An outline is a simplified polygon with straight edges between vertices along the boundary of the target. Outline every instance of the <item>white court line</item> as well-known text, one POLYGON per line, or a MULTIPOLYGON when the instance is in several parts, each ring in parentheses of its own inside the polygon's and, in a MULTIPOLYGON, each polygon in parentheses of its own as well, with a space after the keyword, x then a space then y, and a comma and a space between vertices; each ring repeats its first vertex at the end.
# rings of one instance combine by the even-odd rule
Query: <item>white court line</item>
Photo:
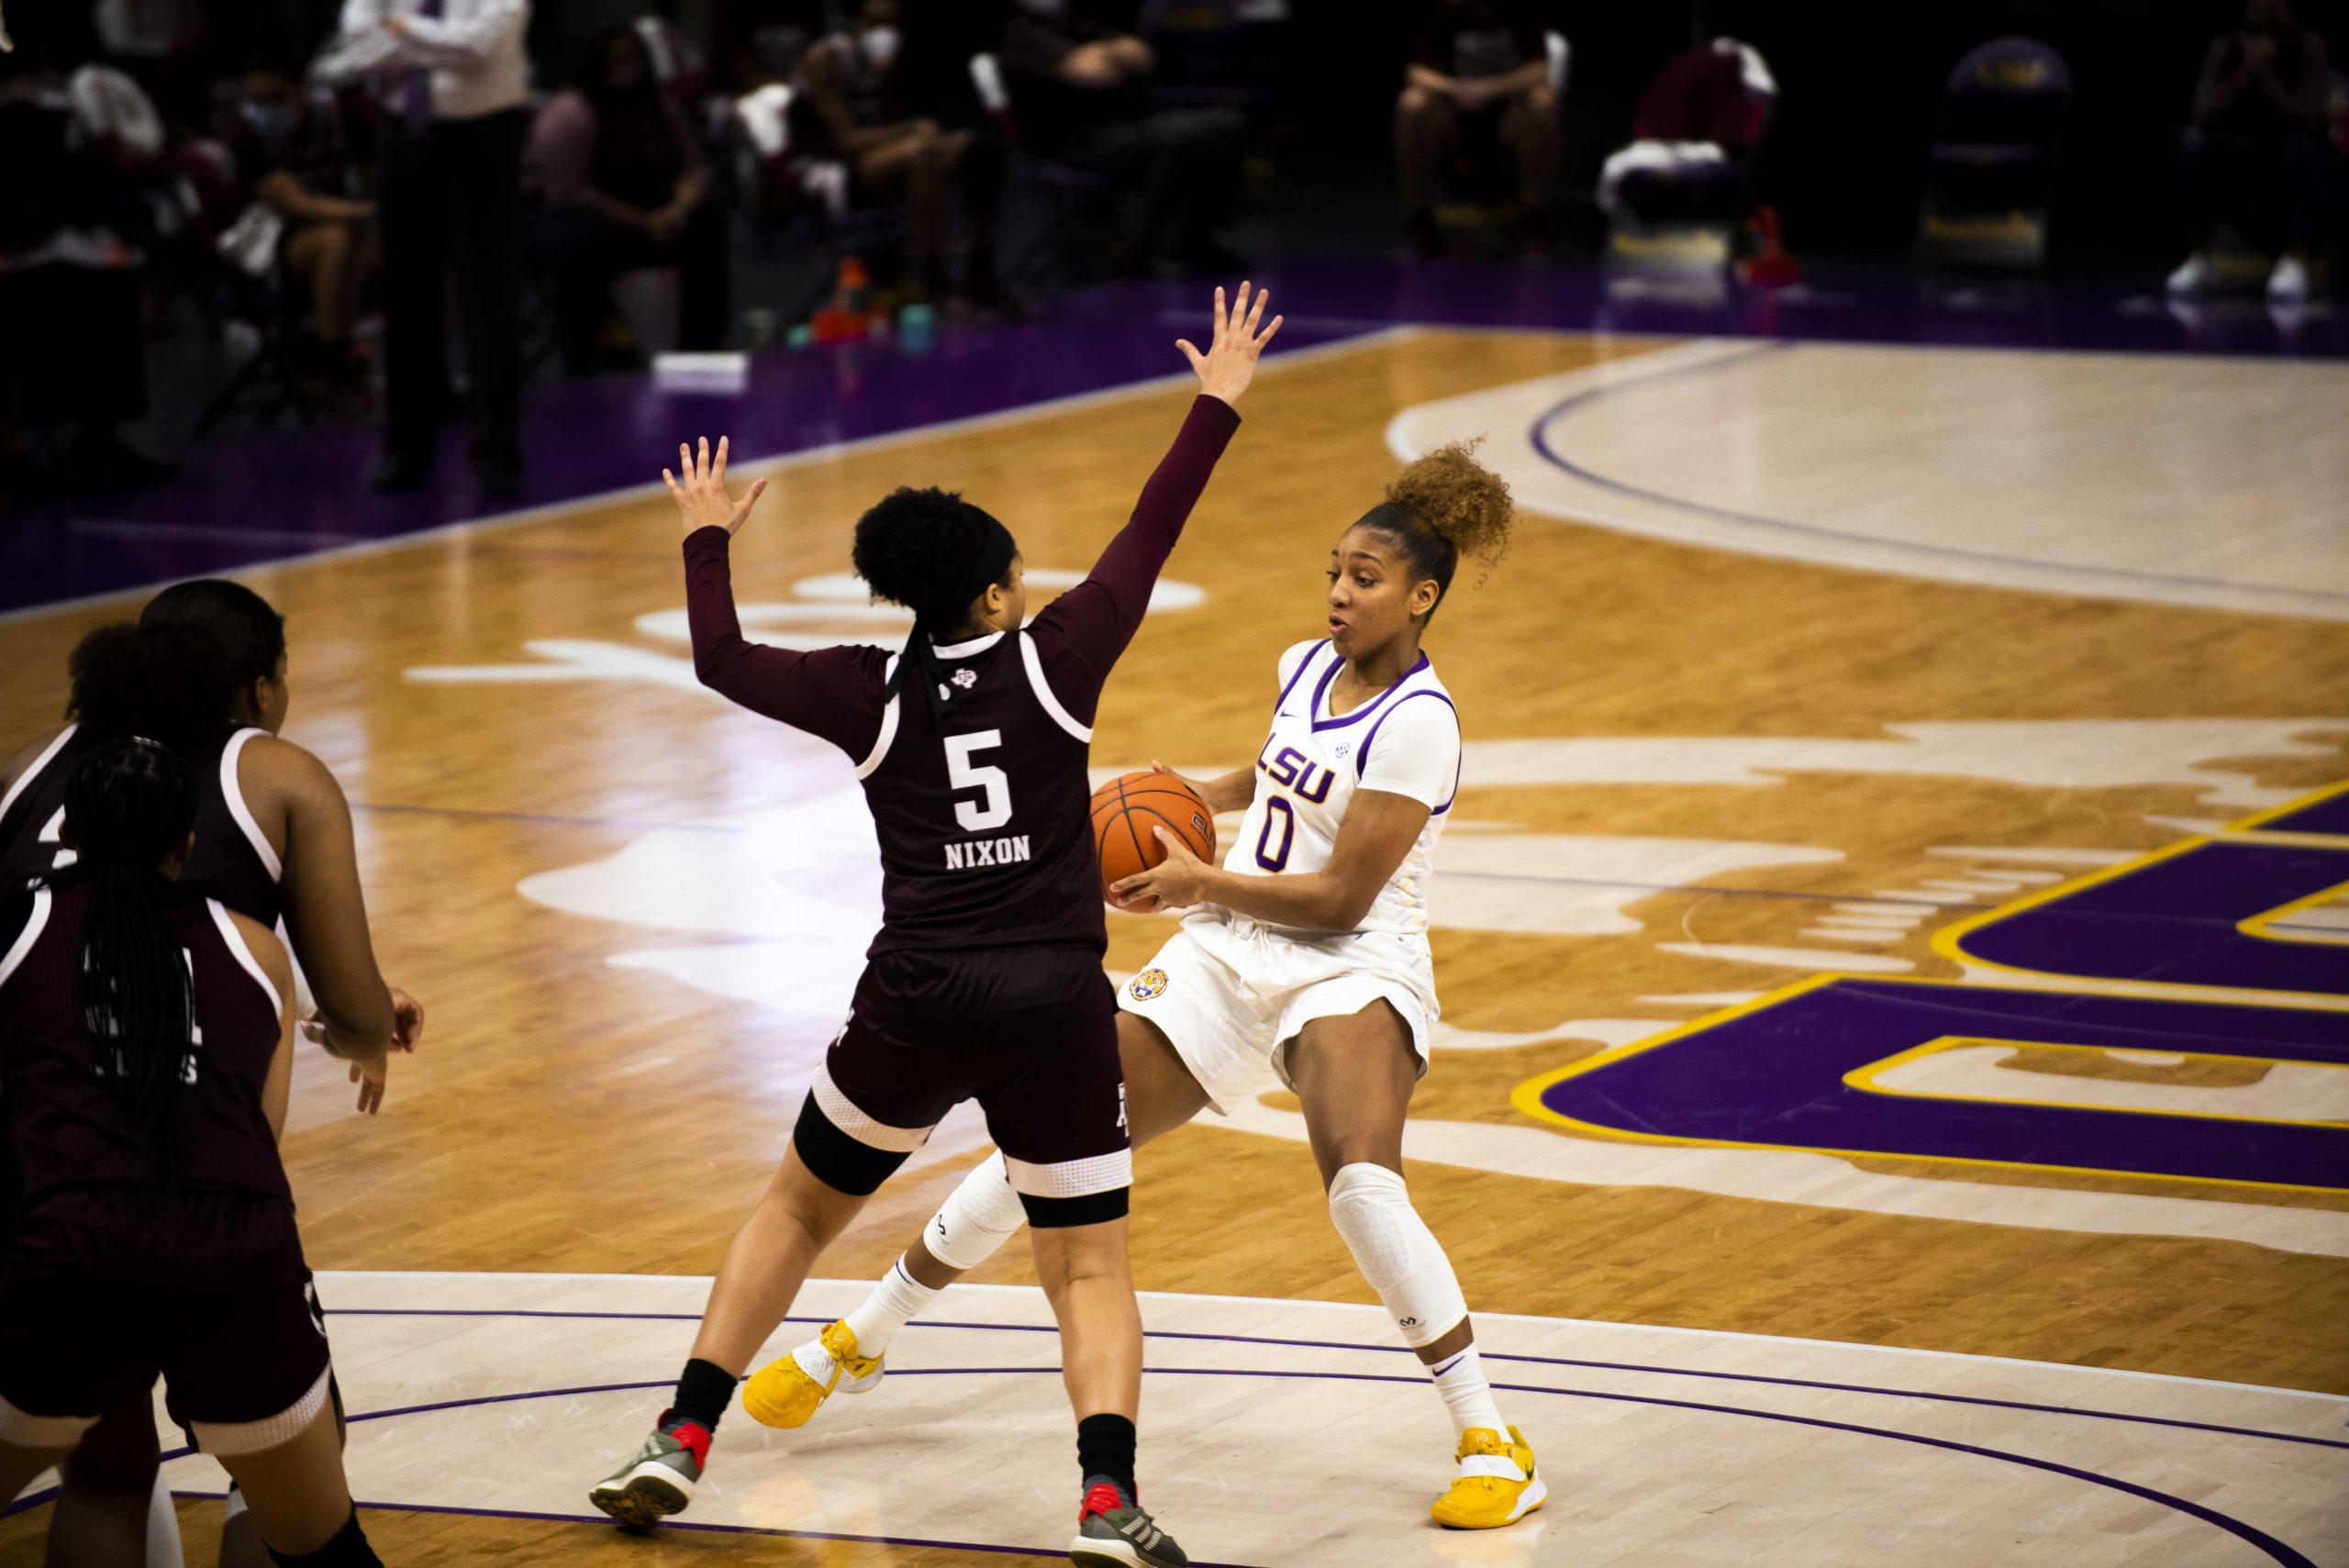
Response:
MULTIPOLYGON (((1497 1312, 1476 1308, 1475 1317, 1540 1325, 1563 1325, 1842 1350, 1859 1350, 1920 1358, 2000 1365, 2030 1370, 2044 1368, 2123 1376, 2149 1381, 2303 1397, 2349 1407, 2349 1396, 2307 1390, 2134 1370, 1907 1346, 1620 1320, 1497 1312)), ((653 1279, 675 1279, 706 1284, 713 1276, 546 1271, 477 1271, 321 1270, 328 1284, 337 1279, 429 1280, 436 1278, 518 1277, 525 1279, 634 1282, 653 1279)), ((1139 1290, 1141 1298, 1301 1307, 1341 1307, 1369 1314, 1384 1310, 1373 1305, 1305 1298, 1231 1294, 1139 1290)), ((957 1281, 950 1289, 1041 1296, 1036 1286, 957 1281)), ((870 1288, 873 1281, 810 1278, 802 1285, 870 1288)))

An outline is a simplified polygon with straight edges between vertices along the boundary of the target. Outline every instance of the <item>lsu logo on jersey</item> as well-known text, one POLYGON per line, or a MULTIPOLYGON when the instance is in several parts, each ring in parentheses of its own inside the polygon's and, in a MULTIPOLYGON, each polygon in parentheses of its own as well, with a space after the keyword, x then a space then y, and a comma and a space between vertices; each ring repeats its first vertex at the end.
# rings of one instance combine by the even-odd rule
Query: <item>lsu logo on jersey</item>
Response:
POLYGON ((1137 974, 1129 984, 1129 993, 1137 1001, 1149 1001, 1163 994, 1168 984, 1168 976, 1163 969, 1151 968, 1137 974))

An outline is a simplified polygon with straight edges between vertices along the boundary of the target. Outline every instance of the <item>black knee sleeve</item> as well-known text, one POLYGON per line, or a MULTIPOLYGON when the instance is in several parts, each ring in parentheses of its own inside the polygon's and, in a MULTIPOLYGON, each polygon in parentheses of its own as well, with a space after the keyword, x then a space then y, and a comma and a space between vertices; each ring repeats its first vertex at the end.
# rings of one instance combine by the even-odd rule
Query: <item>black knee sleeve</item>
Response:
POLYGON ((793 1144, 803 1164, 822 1183, 850 1195, 869 1196, 905 1162, 908 1152, 875 1149, 854 1139, 838 1128, 825 1116, 812 1093, 805 1100, 794 1132, 793 1144))

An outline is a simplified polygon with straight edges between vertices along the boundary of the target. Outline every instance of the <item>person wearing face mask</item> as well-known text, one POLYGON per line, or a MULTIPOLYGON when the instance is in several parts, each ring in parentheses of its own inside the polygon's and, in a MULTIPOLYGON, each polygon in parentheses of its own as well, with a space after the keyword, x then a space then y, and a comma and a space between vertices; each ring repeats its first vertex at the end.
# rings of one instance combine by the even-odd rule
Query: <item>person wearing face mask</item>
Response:
POLYGON ((2273 216, 2283 247, 2266 284, 2270 298, 2287 304, 2305 301, 2310 290, 2308 259, 2328 154, 2321 132, 2331 72, 2323 39, 2295 21, 2290 0, 2246 0, 2241 27, 2211 40, 2193 99, 2190 124, 2179 136, 2180 195, 2194 250, 2166 282, 2171 294, 2188 295, 2209 291, 2218 280, 2210 247, 2230 192, 2273 192, 2273 216))
POLYGON ((724 214, 712 200, 701 152, 681 110, 655 79, 650 51, 633 27, 617 26, 603 32, 590 47, 576 87, 551 99, 537 117, 528 166, 543 205, 530 215, 530 250, 558 274, 565 368, 576 375, 599 368, 597 339, 609 310, 609 284, 621 272, 666 266, 679 274, 680 346, 688 350, 716 350, 727 337, 729 284, 724 214))
POLYGON ((281 221, 277 258, 311 305, 313 330, 330 369, 353 370, 352 334, 366 275, 375 258, 369 228, 374 214, 373 203, 357 198, 351 150, 331 98, 306 94, 294 69, 283 60, 261 56, 249 64, 226 136, 242 183, 256 203, 281 221))
POLYGON ((861 193, 906 204, 910 288, 920 297, 935 297, 947 288, 944 261, 949 207, 955 188, 962 189, 968 232, 968 294, 981 306, 1003 303, 1004 294, 994 268, 994 229, 1004 178, 997 145, 968 129, 943 129, 935 120, 908 114, 903 84, 901 16, 897 0, 864 0, 850 28, 820 39, 806 51, 796 73, 793 139, 815 156, 847 164, 861 193))

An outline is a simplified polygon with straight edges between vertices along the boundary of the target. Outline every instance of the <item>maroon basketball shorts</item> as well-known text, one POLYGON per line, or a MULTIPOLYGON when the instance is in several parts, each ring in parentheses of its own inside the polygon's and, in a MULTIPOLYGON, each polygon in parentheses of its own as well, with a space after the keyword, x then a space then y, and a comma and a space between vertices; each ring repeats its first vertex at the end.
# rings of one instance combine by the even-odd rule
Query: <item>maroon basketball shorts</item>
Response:
POLYGON ((104 1413, 147 1393, 161 1375, 170 1413, 203 1451, 221 1456, 259 1452, 281 1446, 304 1430, 329 1399, 328 1344, 290 1207, 266 1195, 217 1190, 168 1192, 149 1196, 117 1187, 59 1188, 36 1197, 23 1212, 0 1271, 0 1440, 35 1449, 70 1447, 104 1413))
POLYGON ((860 979, 850 1019, 828 1051, 799 1118, 794 1140, 801 1160, 818 1179, 844 1193, 870 1195, 921 1145, 948 1110, 965 1098, 978 1101, 1031 1224, 1041 1228, 1083 1226, 1124 1217, 1132 1169, 1111 988, 1091 948, 1065 944, 1033 948, 885 952, 874 957, 860 979))

